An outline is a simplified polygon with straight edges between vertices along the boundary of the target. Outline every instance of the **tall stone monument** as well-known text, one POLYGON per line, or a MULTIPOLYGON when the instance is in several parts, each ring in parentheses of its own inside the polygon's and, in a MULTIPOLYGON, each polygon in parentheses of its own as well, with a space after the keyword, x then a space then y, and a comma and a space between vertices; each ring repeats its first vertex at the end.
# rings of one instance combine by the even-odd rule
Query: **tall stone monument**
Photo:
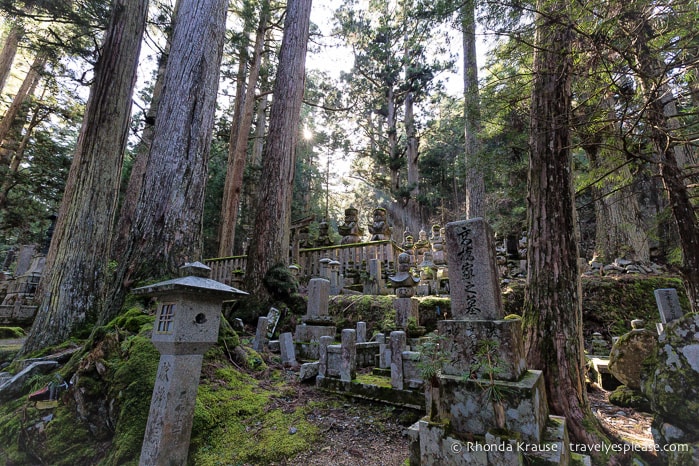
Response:
POLYGON ((442 365, 437 381, 426 391, 428 416, 412 427, 411 464, 469 465, 503 464, 522 464, 525 455, 518 447, 527 447, 530 453, 546 442, 550 442, 549 455, 542 464, 567 464, 570 457, 564 418, 551 418, 556 431, 551 442, 546 437, 546 425, 549 420, 544 381, 542 371, 526 370, 521 319, 504 319, 492 231, 482 218, 450 223, 446 227, 446 244, 450 270, 452 319, 437 322, 441 348, 447 361, 442 365))
POLYGON ((181 269, 182 277, 135 289, 133 292, 158 297, 159 304, 153 331, 152 340, 161 355, 151 402, 148 420, 139 464, 143 466, 160 465, 186 465, 197 391, 204 353, 217 342, 222 302, 245 292, 207 278, 210 268, 198 262, 185 264, 181 269))

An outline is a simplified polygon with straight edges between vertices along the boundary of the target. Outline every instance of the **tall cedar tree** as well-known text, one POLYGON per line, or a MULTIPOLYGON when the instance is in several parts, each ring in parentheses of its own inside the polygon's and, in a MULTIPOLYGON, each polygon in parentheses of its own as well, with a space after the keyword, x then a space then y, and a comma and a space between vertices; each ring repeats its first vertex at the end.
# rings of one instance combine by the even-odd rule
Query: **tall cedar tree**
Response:
POLYGON ((128 130, 132 97, 141 43, 147 16, 148 0, 114 0, 111 15, 87 104, 82 126, 58 216, 57 222, 37 295, 41 301, 35 321, 21 352, 25 354, 62 341, 82 326, 96 322, 107 267, 122 164, 128 130))
POLYGON ((129 213, 120 218, 120 231, 128 231, 127 237, 113 253, 118 263, 107 303, 108 307, 101 317, 105 320, 119 313, 126 292, 136 280, 171 275, 185 262, 201 259, 202 220, 208 158, 211 142, 225 29, 228 0, 179 0, 175 9, 174 27, 163 82, 162 92, 156 113, 153 138, 144 171, 139 195, 135 203, 124 207, 123 212, 129 213))
POLYGON ((267 296, 262 280, 269 269, 276 264, 288 262, 292 192, 295 168, 295 148, 298 137, 298 124, 304 88, 306 51, 309 35, 311 0, 289 0, 287 9, 277 75, 274 87, 268 136, 264 149, 262 172, 258 196, 256 213, 248 255, 246 274, 247 291, 261 297, 267 296))
POLYGON ((464 118, 466 177, 465 189, 466 199, 466 218, 485 217, 485 191, 483 171, 476 166, 476 162, 480 146, 479 135, 481 124, 481 118, 478 83, 478 70, 476 48, 476 22, 475 18, 476 0, 468 0, 461 5, 462 40, 464 71, 463 81, 464 97, 464 118))
POLYGON ((594 445, 606 440, 599 431, 589 428, 597 424, 591 411, 585 390, 585 371, 582 323, 581 289, 576 236, 576 219, 572 178, 572 166, 570 130, 571 125, 572 31, 567 14, 569 7, 564 0, 538 0, 537 5, 533 88, 531 105, 530 160, 528 179, 529 225, 528 273, 523 316, 528 367, 543 370, 549 407, 554 414, 566 417, 572 442, 594 445))
MULTIPOLYGON (((235 236, 235 229, 238 217, 238 211, 241 198, 248 146, 248 139, 252 123, 255 106, 255 92, 259 76, 266 29, 269 18, 269 0, 263 0, 261 7, 261 12, 255 38, 253 53, 247 85, 244 85, 244 72, 240 73, 237 87, 235 120, 232 126, 229 141, 227 168, 221 215, 221 225, 219 239, 219 257, 231 256, 234 252, 235 236)), ((245 64, 242 57, 248 55, 241 53, 241 64, 245 64)))

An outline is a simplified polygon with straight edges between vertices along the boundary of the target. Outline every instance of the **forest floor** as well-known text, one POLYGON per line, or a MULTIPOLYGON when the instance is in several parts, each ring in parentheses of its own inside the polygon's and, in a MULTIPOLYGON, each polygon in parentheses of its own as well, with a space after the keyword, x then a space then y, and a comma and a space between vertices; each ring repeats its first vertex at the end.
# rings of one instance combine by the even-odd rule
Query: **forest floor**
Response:
MULTIPOLYGON (((331 464, 341 466, 397 466, 405 464, 409 454, 408 427, 423 414, 412 410, 390 407, 384 404, 370 402, 324 393, 311 384, 305 384, 289 380, 298 388, 297 397, 292 403, 305 404, 310 400, 317 401, 324 400, 323 408, 313 412, 307 419, 318 426, 321 434, 311 449, 277 464, 282 465, 324 465, 331 464), (341 400, 333 405, 333 400, 341 400)), ((652 415, 629 408, 622 408, 611 404, 608 398, 609 392, 598 388, 587 391, 593 412, 606 430, 617 438, 614 442, 626 442, 649 448, 654 444, 650 429, 652 415)), ((650 465, 661 465, 658 457, 653 454, 644 454, 643 459, 650 465)))

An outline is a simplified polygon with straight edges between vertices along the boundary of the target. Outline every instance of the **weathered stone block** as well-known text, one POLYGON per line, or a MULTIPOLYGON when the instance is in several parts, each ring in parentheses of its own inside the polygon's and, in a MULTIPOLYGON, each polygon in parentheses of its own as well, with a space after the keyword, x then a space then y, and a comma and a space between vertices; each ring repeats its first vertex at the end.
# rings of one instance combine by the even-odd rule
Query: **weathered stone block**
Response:
POLYGON ((396 298, 393 303, 396 314, 396 328, 406 330, 408 325, 408 318, 413 317, 418 322, 419 317, 418 308, 419 304, 418 301, 411 298, 396 298))
MULTIPOLYGON (((449 420, 453 432, 460 435, 483 435, 491 429, 498 427, 492 398, 489 401, 486 389, 490 387, 490 381, 481 379, 466 379, 451 375, 441 374, 439 378, 438 414, 440 419, 449 420)), ((539 443, 542 439, 548 415, 544 381, 541 371, 528 370, 519 381, 495 381, 495 388, 502 396, 502 404, 505 416, 503 428, 513 432, 518 432, 525 441, 539 443)))
POLYGON ((308 301, 306 318, 311 318, 318 316, 328 316, 328 309, 330 286, 329 280, 322 278, 313 278, 309 281, 308 288, 308 301))
POLYGON ((453 319, 500 319, 504 316, 503 311, 499 277, 495 254, 492 231, 481 217, 468 220, 446 224, 446 241, 450 274, 449 279, 451 302, 451 311, 453 319))
POLYGON ((326 376, 333 377, 340 377, 340 369, 342 362, 342 350, 341 345, 327 345, 327 363, 326 376))
POLYGON ((300 366, 299 375, 299 380, 304 381, 310 380, 314 378, 318 375, 319 371, 319 361, 305 363, 300 366))
POLYGON ((356 331, 353 329, 343 329, 341 336, 341 354, 340 377, 342 381, 350 381, 356 377, 356 331))
POLYGON ((642 362, 657 351, 657 337, 656 333, 645 329, 635 329, 623 335, 613 344, 609 357, 608 369, 621 383, 634 390, 640 390, 640 379, 642 366, 642 362))
POLYGON ((507 320, 447 320, 438 322, 438 328, 439 334, 445 337, 441 348, 451 357, 442 368, 442 373, 457 376, 461 376, 467 373, 474 374, 478 377, 484 377, 488 370, 486 358, 477 354, 483 341, 490 340, 497 342, 497 346, 493 350, 493 359, 497 364, 498 372, 495 378, 512 381, 519 379, 526 370, 522 332, 520 319, 509 319, 507 320))
POLYGON ((300 325, 296 327, 294 338, 296 341, 313 342, 318 342, 322 336, 329 336, 334 337, 336 333, 336 327, 332 326, 300 325))
POLYGON ((403 374, 404 386, 410 389, 421 389, 424 383, 418 365, 420 358, 420 353, 411 351, 405 351, 402 353, 403 363, 403 374))
POLYGON ((369 342, 359 343, 359 341, 356 345, 356 349, 357 361, 356 360, 357 367, 371 367, 375 365, 376 354, 379 354, 379 343, 375 342, 369 342))
POLYGON ((405 332, 399 331, 393 331, 390 335, 390 343, 391 357, 390 361, 391 373, 391 387, 401 390, 404 388, 403 371, 403 361, 402 354, 406 346, 406 336, 405 332))
POLYGON ((699 436, 699 314, 685 314, 681 318, 666 325, 664 333, 658 337, 657 352, 645 362, 641 375, 641 390, 650 401, 654 412, 695 436, 699 436))

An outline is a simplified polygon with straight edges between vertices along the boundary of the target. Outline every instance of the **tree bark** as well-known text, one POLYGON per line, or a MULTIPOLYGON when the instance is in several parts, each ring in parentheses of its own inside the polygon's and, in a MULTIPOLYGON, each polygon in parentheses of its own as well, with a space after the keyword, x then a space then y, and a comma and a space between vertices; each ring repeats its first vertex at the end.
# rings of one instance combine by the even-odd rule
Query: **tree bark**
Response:
POLYGON ((48 55, 44 52, 39 52, 35 58, 31 66, 20 87, 14 97, 8 109, 0 121, 0 159, 3 165, 8 165, 12 157, 12 150, 8 150, 7 144, 12 138, 10 137, 15 120, 22 114, 22 106, 33 93, 40 79, 40 74, 46 63, 48 55))
POLYGON ((405 224, 405 228, 412 233, 413 237, 417 239, 417 234, 422 225, 422 221, 420 213, 420 207, 418 200, 420 193, 419 178, 420 178, 418 161, 419 155, 418 147, 419 143, 416 132, 414 114, 413 92, 409 92, 406 96, 404 105, 405 109, 406 152, 407 170, 407 184, 410 191, 405 210, 407 214, 405 224))
POLYGON ((464 75, 463 79, 464 87, 464 98, 465 166, 466 174, 465 187, 466 203, 466 218, 485 217, 485 189, 483 175, 483 170, 478 167, 477 160, 480 146, 479 141, 479 134, 481 122, 478 81, 478 69, 476 49, 476 41, 475 0, 468 0, 461 6, 462 26, 464 75))
POLYGON ((96 321, 107 268, 122 164, 130 118, 131 100, 135 80, 141 41, 146 21, 148 1, 115 0, 100 59, 95 70, 95 78, 91 90, 51 244, 37 294, 40 300, 39 310, 21 353, 24 354, 63 341, 81 327, 96 321))
POLYGON ((4 42, 0 51, 0 91, 3 90, 12 67, 13 62, 17 52, 19 42, 24 34, 24 30, 22 26, 15 24, 13 24, 5 38, 4 42))
POLYGON ((0 211, 7 207, 7 203, 8 195, 15 183, 17 174, 24 156, 25 151, 33 131, 36 126, 42 121, 41 112, 37 105, 33 112, 32 117, 13 155, 7 171, 5 174, 0 187, 0 211))
POLYGON ((670 206, 678 231, 683 258, 681 273, 693 313, 699 311, 699 219, 685 181, 687 177, 682 168, 688 162, 693 162, 694 153, 683 143, 690 138, 684 137, 677 118, 677 111, 673 95, 666 81, 666 71, 661 57, 650 49, 648 39, 655 34, 648 18, 640 15, 634 25, 636 34, 633 43, 637 68, 641 73, 640 77, 641 87, 647 105, 646 116, 650 138, 654 146, 656 162, 659 168, 659 173, 668 196, 670 206))
POLYGON ((183 263, 200 259, 203 205, 209 151, 211 142, 228 4, 228 0, 180 0, 177 5, 170 51, 163 80, 163 88, 155 120, 154 135, 146 163, 145 174, 137 201, 124 207, 128 214, 119 220, 128 235, 123 248, 114 251, 119 262, 107 298, 108 306, 101 317, 107 320, 120 312, 125 294, 136 280, 174 275, 183 263))
POLYGON ((116 232, 112 248, 111 259, 117 262, 126 249, 129 238, 129 230, 133 222, 134 208, 138 200, 145 179, 152 142, 154 137, 155 125, 158 114, 158 109, 163 89, 165 73, 171 46, 171 34, 167 34, 162 54, 159 58, 155 81, 149 107, 145 116, 145 123, 140 140, 135 150, 135 158, 132 165, 126 190, 123 195, 122 205, 118 217, 116 232))
POLYGON ((219 257, 233 256, 235 240, 235 229, 238 217, 239 206, 243 184, 243 177, 247 158, 248 138, 252 124, 255 102, 255 92, 259 75, 266 28, 269 16, 269 2, 265 1, 262 6, 262 12, 257 29, 250 71, 246 91, 244 85, 239 87, 238 92, 245 93, 238 111, 240 115, 235 115, 238 124, 236 131, 231 130, 231 136, 229 142, 229 153, 221 216, 221 230, 219 238, 219 257))
POLYGON ((295 171, 295 148, 298 137, 298 125, 304 87, 306 51, 309 35, 311 0, 290 0, 287 5, 287 10, 270 115, 269 131, 264 150, 262 176, 257 202, 257 206, 246 270, 247 291, 262 297, 267 296, 262 280, 269 269, 276 264, 288 264, 292 191, 295 171))
POLYGON ((643 224, 643 217, 632 181, 633 177, 628 163, 614 169, 613 164, 617 165, 626 158, 623 153, 621 128, 614 113, 613 100, 607 97, 600 105, 605 108, 608 123, 602 128, 594 126, 595 134, 585 134, 584 140, 590 141, 582 145, 588 156, 591 167, 596 170, 613 170, 617 182, 611 182, 608 176, 591 186, 594 200, 595 216, 595 240, 594 255, 596 260, 608 263, 619 257, 644 262, 650 261, 649 239, 643 224), (627 185, 617 186, 621 183, 627 185))
POLYGON ((585 392, 585 370, 582 325, 581 286, 578 267, 578 250, 576 236, 576 220, 572 180, 572 166, 570 133, 572 45, 572 30, 568 21, 568 3, 561 0, 550 2, 539 0, 537 4, 533 88, 532 94, 530 140, 530 161, 528 179, 528 210, 529 214, 528 271, 523 318, 526 354, 529 368, 543 370, 549 408, 554 414, 565 416, 572 441, 592 445, 599 444, 602 439, 600 432, 591 429, 596 423, 585 392))

